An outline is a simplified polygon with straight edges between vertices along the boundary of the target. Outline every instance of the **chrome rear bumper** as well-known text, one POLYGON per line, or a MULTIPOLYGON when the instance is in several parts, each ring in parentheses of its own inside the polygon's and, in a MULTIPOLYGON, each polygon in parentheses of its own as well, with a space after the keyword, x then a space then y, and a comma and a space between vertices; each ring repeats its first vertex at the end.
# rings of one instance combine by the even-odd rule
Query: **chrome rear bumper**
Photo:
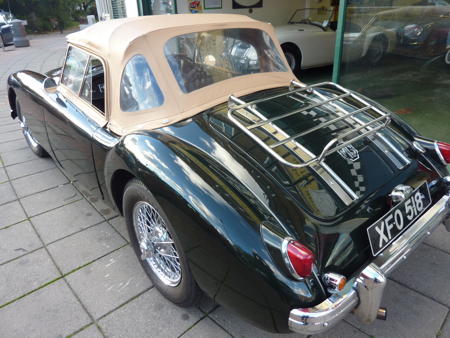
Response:
POLYGON ((419 243, 439 225, 443 222, 449 232, 450 230, 450 221, 449 217, 450 195, 445 195, 423 215, 380 255, 375 258, 373 262, 363 269, 359 275, 349 281, 343 291, 333 295, 321 303, 311 308, 300 308, 291 310, 289 317, 289 327, 292 331, 304 334, 316 334, 326 331, 338 323, 349 313, 353 311, 362 322, 369 323, 376 319, 386 281, 386 276, 417 247, 419 243))

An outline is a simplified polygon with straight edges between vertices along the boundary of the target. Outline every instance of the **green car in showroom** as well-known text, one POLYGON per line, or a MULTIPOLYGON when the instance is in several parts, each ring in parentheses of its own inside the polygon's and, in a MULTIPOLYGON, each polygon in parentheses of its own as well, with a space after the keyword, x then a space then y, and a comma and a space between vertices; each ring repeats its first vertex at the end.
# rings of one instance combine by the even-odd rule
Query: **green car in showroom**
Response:
POLYGON ((89 191, 109 201, 124 215, 135 251, 146 272, 163 295, 180 306, 192 305, 202 291, 222 305, 268 331, 314 334, 331 328, 352 311, 366 324, 386 315, 380 306, 387 275, 436 227, 443 222, 449 231, 448 209, 450 179, 446 166, 450 159, 450 145, 423 138, 391 112, 362 96, 333 83, 324 83, 308 86, 297 80, 286 62, 271 25, 237 15, 199 14, 140 17, 105 21, 68 36, 68 49, 63 67, 43 75, 25 70, 9 75, 8 93, 12 118, 18 118, 31 149, 39 156, 50 155, 66 175, 89 191))

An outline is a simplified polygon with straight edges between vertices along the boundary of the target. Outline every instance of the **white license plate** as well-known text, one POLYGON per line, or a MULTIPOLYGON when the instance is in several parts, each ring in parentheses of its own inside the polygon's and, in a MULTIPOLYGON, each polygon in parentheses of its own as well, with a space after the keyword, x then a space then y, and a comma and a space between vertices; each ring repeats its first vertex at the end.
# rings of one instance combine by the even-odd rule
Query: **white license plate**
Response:
POLYGON ((388 246, 402 233, 415 222, 415 221, 428 207, 431 203, 431 199, 427 183, 425 183, 418 188, 407 198, 402 202, 393 208, 376 222, 367 228, 367 231, 373 256, 376 256, 384 250, 388 246))

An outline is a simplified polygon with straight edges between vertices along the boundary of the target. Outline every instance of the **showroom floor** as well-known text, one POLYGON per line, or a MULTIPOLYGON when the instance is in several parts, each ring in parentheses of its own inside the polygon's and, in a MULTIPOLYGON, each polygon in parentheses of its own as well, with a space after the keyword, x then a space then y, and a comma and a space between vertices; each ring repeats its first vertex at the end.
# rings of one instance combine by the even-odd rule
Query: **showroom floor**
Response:
MULTIPOLYGON (((5 83, 9 73, 24 68, 39 71, 46 71, 59 65, 64 55, 65 39, 59 34, 51 34, 31 39, 31 47, 0 52, 0 337, 49 337, 73 335, 80 337, 177 337, 181 336, 200 337, 236 336, 243 337, 269 337, 274 336, 261 331, 205 298, 198 307, 182 309, 165 300, 152 285, 143 272, 130 246, 123 219, 106 206, 82 196, 75 182, 71 182, 58 170, 50 159, 38 159, 28 150, 16 121, 9 119, 5 83)), ((319 337, 450 337, 450 235, 441 227, 391 277, 383 303, 388 309, 388 321, 379 321, 370 326, 361 324, 351 316, 328 333, 319 337)))

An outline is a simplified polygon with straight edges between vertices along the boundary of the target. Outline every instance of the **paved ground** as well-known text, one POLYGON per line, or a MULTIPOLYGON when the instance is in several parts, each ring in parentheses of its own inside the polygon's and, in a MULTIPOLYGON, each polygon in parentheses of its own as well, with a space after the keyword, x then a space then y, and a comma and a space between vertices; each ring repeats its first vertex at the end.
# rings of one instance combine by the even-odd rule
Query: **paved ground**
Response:
MULTIPOLYGON (((95 204, 83 197, 77 187, 60 172, 49 159, 38 159, 27 148, 17 124, 9 118, 5 88, 8 73, 24 68, 40 71, 46 71, 58 65, 63 59, 65 42, 61 35, 49 35, 31 39, 32 47, 5 52, 0 51, 0 337, 58 337, 72 335, 79 337, 145 337, 222 337, 227 336, 252 337, 271 337, 206 299, 198 308, 181 309, 163 299, 144 274, 130 246, 122 218, 103 205, 95 204)), ((450 235, 441 228, 394 273, 388 285, 383 305, 389 309, 389 320, 368 326, 360 324, 351 316, 323 337, 450 337, 450 235)))

